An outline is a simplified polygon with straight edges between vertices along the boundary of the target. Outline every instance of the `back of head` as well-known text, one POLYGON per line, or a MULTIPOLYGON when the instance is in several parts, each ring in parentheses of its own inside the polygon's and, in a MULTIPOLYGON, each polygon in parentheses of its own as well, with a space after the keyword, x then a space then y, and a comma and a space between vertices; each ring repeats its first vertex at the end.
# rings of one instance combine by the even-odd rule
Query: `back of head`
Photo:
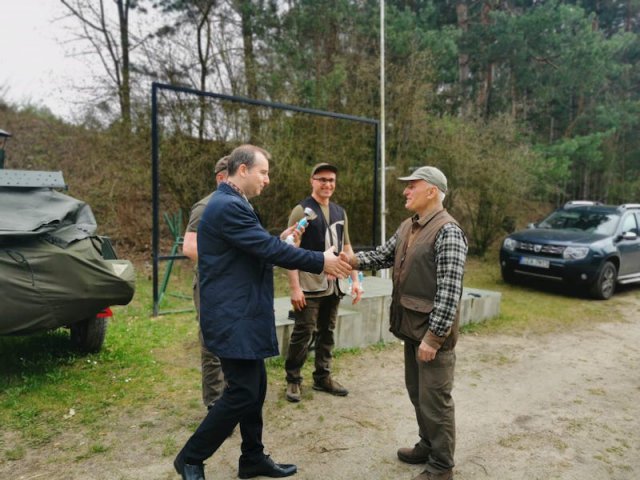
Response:
POLYGON ((214 174, 216 175, 227 170, 228 166, 228 162, 229 156, 224 156, 217 161, 214 168, 214 174))
POLYGON ((261 153, 268 161, 272 156, 265 150, 256 146, 248 144, 244 144, 234 149, 228 157, 227 168, 229 176, 233 176, 237 172, 240 165, 245 164, 250 169, 254 164, 256 160, 256 154, 261 153))
POLYGON ((228 162, 229 156, 225 156, 220 159, 216 163, 214 170, 215 181, 218 186, 222 183, 227 180, 228 176, 228 162))

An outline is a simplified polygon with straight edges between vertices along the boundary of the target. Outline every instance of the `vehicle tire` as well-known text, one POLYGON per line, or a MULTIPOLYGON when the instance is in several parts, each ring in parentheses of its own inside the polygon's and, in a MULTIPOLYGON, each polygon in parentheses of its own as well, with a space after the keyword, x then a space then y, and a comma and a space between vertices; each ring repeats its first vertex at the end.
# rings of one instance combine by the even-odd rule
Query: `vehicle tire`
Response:
POLYGON ((104 341, 108 322, 107 318, 96 316, 79 322, 70 326, 71 334, 71 342, 81 351, 87 353, 95 353, 100 351, 104 341))
POLYGON ((615 266, 612 262, 606 261, 598 274, 597 278, 590 288, 590 294, 593 298, 601 300, 608 300, 614 294, 617 275, 617 270, 615 266))
POLYGON ((517 283, 517 279, 515 274, 512 269, 505 268, 501 268, 501 273, 503 281, 508 284, 515 284, 517 283))

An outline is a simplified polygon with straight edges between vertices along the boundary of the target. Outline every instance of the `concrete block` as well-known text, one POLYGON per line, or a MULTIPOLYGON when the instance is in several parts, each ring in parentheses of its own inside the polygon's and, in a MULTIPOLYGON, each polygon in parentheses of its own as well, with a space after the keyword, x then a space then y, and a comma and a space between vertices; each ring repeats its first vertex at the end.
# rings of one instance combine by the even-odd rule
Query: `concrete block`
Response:
POLYGON ((386 342, 397 341, 397 338, 392 335, 389 331, 389 310, 391 302, 392 283, 390 279, 385 279, 370 276, 364 278, 363 284, 364 288, 364 293, 359 303, 355 305, 351 304, 352 298, 348 296, 342 300, 342 307, 358 311, 363 316, 363 344, 370 345, 382 341, 386 342))
POLYGON ((365 340, 366 336, 365 332, 366 328, 361 314, 353 310, 339 308, 335 333, 334 331, 335 348, 349 348, 364 347, 368 345, 365 340))
MULTIPOLYGON (((377 343, 381 341, 388 342, 399 341, 389 331, 389 311, 391 302, 392 280, 375 277, 364 277, 364 293, 360 302, 356 305, 351 305, 352 299, 349 295, 344 297, 340 305, 335 335, 336 348, 346 348, 363 347, 377 343)), ((478 322, 497 316, 500 312, 501 293, 490 291, 464 287, 461 302, 461 326, 471 323, 478 322)), ((274 303, 277 334, 281 355, 286 355, 293 326, 295 322, 288 316, 291 308, 289 297, 278 297, 274 303)))
POLYGON ((290 337, 293 329, 294 321, 293 319, 289 318, 289 312, 291 308, 290 297, 279 297, 274 300, 274 307, 276 330, 276 334, 280 352, 280 355, 286 356, 288 350, 290 337))
POLYGON ((477 323, 499 315, 500 309, 501 293, 499 292, 470 288, 464 287, 461 302, 461 311, 460 326, 472 323, 477 323))
POLYGON ((362 339, 360 343, 364 345, 369 345, 374 344, 380 341, 380 326, 386 317, 388 322, 388 309, 385 313, 384 304, 385 297, 381 296, 380 297, 368 296, 361 299, 361 301, 357 304, 353 306, 351 297, 345 297, 341 304, 341 310, 345 309, 349 311, 357 312, 361 317, 360 322, 360 328, 362 339))
POLYGON ((383 312, 382 319, 380 325, 380 341, 387 343, 399 341, 399 339, 392 334, 389 330, 390 326, 390 317, 389 315, 391 303, 391 297, 390 295, 383 298, 383 312))

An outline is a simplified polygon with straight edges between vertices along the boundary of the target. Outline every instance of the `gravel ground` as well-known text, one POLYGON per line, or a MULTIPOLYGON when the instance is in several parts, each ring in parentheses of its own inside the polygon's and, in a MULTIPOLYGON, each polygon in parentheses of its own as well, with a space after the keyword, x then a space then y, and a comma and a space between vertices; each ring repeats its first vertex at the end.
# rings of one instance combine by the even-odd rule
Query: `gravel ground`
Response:
MULTIPOLYGON (((457 445, 455 475, 456 480, 563 479, 601 479, 634 480, 640 477, 640 300, 627 296, 623 314, 584 329, 546 335, 462 335, 457 350, 458 359, 454 395, 457 412, 457 445)), ((300 405, 284 401, 284 380, 271 377, 265 412, 265 445, 276 461, 296 463, 300 469, 295 479, 355 480, 412 479, 422 468, 398 462, 395 449, 415 443, 417 430, 412 409, 403 384, 402 346, 398 343, 383 349, 370 349, 358 355, 342 355, 336 362, 337 378, 350 389, 349 397, 339 398, 311 390, 307 380, 300 405)), ((174 454, 201 418, 202 408, 194 406, 187 415, 171 413, 171 406, 159 409, 141 405, 138 415, 112 419, 104 443, 114 446, 107 452, 78 462, 70 445, 86 442, 79 433, 32 451, 22 461, 0 463, 0 478, 29 479, 92 480, 178 479, 171 466, 174 454)), ((240 437, 236 432, 206 464, 207 479, 236 479, 240 437)), ((4 442, 11 442, 11 435, 4 435, 4 442)))

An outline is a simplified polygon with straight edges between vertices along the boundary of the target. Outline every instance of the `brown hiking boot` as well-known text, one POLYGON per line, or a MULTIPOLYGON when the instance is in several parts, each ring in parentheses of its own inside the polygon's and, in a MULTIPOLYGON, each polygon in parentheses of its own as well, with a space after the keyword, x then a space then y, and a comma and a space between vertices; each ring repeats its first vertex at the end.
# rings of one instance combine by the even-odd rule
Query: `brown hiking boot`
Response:
POLYGON ((432 473, 425 470, 417 476, 412 479, 415 480, 453 480, 453 471, 449 470, 444 472, 436 473, 432 473))
POLYGON ((315 390, 322 391, 338 396, 347 396, 349 391, 339 383, 330 377, 326 377, 318 381, 314 380, 313 389, 315 390))
POLYGON ((397 454, 398 458, 405 463, 414 464, 426 463, 429 453, 428 449, 420 444, 421 443, 416 443, 414 447, 412 448, 405 447, 398 449, 397 454))
POLYGON ((287 383, 286 397, 289 402, 293 402, 295 403, 300 402, 301 398, 301 392, 300 385, 295 383, 287 383))

